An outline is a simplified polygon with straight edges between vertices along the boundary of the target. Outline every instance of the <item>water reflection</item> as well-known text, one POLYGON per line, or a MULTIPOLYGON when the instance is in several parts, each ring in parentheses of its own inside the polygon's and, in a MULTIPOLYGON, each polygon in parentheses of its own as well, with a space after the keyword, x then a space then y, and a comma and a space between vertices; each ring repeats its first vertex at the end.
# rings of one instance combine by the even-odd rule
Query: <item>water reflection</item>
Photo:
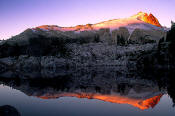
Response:
POLYGON ((98 100, 111 103, 118 104, 128 104, 142 110, 153 108, 158 104, 164 94, 169 94, 173 101, 175 97, 174 92, 175 88, 174 84, 174 79, 171 77, 167 79, 163 77, 160 78, 158 75, 154 78, 148 79, 136 77, 131 77, 124 75, 119 72, 113 72, 108 70, 102 71, 104 70, 98 70, 94 71, 79 71, 77 74, 73 71, 57 73, 51 71, 50 73, 46 72, 24 73, 21 74, 12 72, 10 73, 1 73, 0 84, 2 84, 11 87, 22 92, 28 96, 32 96, 36 98, 43 99, 57 99, 67 97, 85 98, 89 99, 98 100))
POLYGON ((15 89, 19 90, 29 96, 34 96, 38 98, 45 99, 54 99, 62 97, 74 97, 81 98, 96 99, 108 102, 122 104, 129 104, 133 106, 143 110, 146 109, 153 107, 159 102, 162 95, 166 93, 166 89, 160 89, 158 85, 155 83, 151 81, 140 79, 128 79, 122 78, 118 79, 109 77, 108 78, 100 77, 84 78, 83 80, 79 78, 69 77, 64 77, 66 76, 62 77, 49 79, 23 79, 15 78, 13 79, 1 78, 0 82, 11 87, 15 89))

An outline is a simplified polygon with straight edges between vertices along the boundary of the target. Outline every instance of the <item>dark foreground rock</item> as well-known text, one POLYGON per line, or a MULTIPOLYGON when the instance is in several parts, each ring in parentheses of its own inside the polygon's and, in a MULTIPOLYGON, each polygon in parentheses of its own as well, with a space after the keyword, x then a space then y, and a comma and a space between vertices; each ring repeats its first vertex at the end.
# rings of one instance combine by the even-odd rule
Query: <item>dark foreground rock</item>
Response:
POLYGON ((0 106, 0 115, 3 116, 21 116, 19 112, 13 107, 8 105, 3 105, 5 106, 0 106))

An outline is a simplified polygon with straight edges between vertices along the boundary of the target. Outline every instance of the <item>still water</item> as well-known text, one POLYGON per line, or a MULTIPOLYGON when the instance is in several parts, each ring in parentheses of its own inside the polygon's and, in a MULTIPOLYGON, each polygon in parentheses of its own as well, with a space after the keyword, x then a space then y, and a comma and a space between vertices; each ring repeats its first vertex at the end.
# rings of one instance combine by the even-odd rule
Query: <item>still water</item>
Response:
POLYGON ((118 72, 104 70, 96 71, 89 71, 77 71, 76 73, 71 71, 68 72, 60 71, 57 73, 51 71, 35 72, 30 73, 26 72, 20 73, 7 72, 1 73, 0 78, 0 116, 5 112, 7 114, 4 116, 99 116, 142 116, 175 116, 175 108, 173 107, 175 102, 175 85, 174 76, 171 77, 172 74, 167 77, 159 77, 159 75, 153 76, 150 78, 133 77, 133 75, 129 77, 118 72))
POLYGON ((173 102, 172 97, 169 96, 166 86, 162 87, 155 82, 149 80, 141 79, 127 79, 123 78, 117 79, 111 76, 107 78, 102 76, 84 77, 81 76, 81 78, 67 77, 62 77, 55 79, 18 79, 0 79, 0 111, 9 109, 3 109, 3 106, 8 105, 17 111, 15 112, 11 112, 12 116, 59 116, 109 116, 131 116, 129 115, 138 116, 175 116, 175 109, 173 106, 173 102), (14 113, 19 112, 16 114, 14 113))

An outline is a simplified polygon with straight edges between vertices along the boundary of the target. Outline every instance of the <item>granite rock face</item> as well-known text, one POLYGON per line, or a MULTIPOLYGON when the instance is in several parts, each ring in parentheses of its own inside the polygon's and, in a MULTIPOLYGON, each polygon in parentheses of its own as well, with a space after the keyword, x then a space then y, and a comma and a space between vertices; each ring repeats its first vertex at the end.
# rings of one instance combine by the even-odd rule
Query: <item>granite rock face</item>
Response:
POLYGON ((152 30, 152 31, 147 30, 135 29, 129 38, 129 43, 139 43, 137 44, 152 43, 157 42, 158 43, 160 39, 156 39, 158 38, 162 38, 165 34, 165 32, 160 31, 156 30, 152 30))
POLYGON ((112 43, 114 43, 118 45, 126 45, 128 43, 128 39, 130 35, 130 34, 127 28, 123 27, 121 27, 117 30, 113 30, 112 33, 112 41, 113 39, 112 43))

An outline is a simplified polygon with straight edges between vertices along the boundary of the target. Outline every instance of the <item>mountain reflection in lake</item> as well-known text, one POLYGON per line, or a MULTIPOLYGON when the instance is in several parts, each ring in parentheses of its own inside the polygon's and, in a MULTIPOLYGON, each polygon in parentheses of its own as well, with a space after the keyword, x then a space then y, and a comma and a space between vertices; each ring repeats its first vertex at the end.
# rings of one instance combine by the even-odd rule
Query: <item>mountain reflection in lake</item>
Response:
POLYGON ((53 72, 47 73, 50 71, 43 71, 46 73, 37 72, 28 74, 24 73, 21 74, 12 72, 7 72, 1 73, 0 84, 0 100, 1 98, 0 106, 2 107, 6 105, 9 105, 18 111, 22 116, 47 116, 49 115, 54 116, 58 115, 65 116, 74 116, 81 115, 85 116, 88 115, 93 116, 99 115, 103 116, 124 115, 130 115, 132 114, 137 116, 157 115, 162 116, 166 115, 171 116, 175 113, 175 109, 173 108, 174 94, 174 85, 170 83, 174 80, 168 80, 164 78, 156 77, 154 80, 135 77, 129 77, 118 72, 113 72, 110 70, 95 70, 86 71, 70 72, 60 73, 53 72), (50 74, 50 77, 46 76, 50 74))

